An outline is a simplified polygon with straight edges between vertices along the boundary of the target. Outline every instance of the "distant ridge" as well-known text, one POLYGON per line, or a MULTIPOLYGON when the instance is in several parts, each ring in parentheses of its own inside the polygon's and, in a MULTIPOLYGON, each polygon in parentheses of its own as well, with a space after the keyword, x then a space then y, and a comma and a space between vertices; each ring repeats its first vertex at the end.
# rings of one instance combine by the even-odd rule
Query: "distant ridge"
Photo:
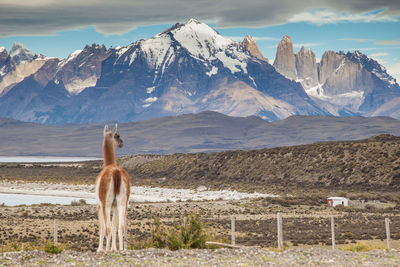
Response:
MULTIPOLYGON (((215 112, 206 111, 200 113, 150 119, 144 121, 124 123, 119 124, 119 130, 124 141, 124 148, 117 150, 118 155, 126 155, 143 153, 162 154, 204 152, 254 149, 306 144, 323 141, 348 140, 354 140, 363 139, 382 134, 400 135, 400 121, 389 117, 344 117, 322 116, 292 116, 284 120, 273 122, 267 122, 256 116, 244 117, 232 117, 215 112)), ((101 137, 104 123, 88 124, 48 125, 22 122, 10 119, 0 119, 0 156, 40 155, 57 156, 101 156, 101 137)))

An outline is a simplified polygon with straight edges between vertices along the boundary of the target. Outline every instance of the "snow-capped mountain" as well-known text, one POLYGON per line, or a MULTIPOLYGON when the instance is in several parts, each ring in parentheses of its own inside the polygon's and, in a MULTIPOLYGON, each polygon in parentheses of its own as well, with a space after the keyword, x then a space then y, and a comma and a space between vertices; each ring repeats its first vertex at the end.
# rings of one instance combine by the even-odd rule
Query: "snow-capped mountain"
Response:
POLYGON ((108 57, 109 53, 103 44, 101 47, 100 45, 92 44, 92 46, 86 45, 82 50, 78 50, 70 54, 69 57, 59 62, 53 82, 57 84, 62 83, 66 90, 72 94, 78 94, 87 87, 95 86, 101 73, 101 62, 108 57))
POLYGON ((39 70, 47 60, 44 56, 35 54, 25 47, 20 43, 17 42, 13 44, 9 54, 4 47, 0 47, 0 96, 3 95, 11 89, 15 85, 22 81, 25 78, 39 70))
POLYGON ((17 44, 12 57, 4 48, 0 48, 0 117, 9 117, 20 120, 47 123, 79 123, 111 120, 128 121, 211 110, 234 116, 245 116, 256 115, 270 121, 282 119, 295 114, 304 115, 336 115, 367 114, 388 101, 382 92, 390 88, 392 96, 399 92, 398 86, 380 64, 360 55, 328 52, 318 65, 313 51, 303 48, 294 56, 290 37, 286 36, 278 47, 277 58, 274 63, 275 69, 262 55, 254 39, 247 35, 241 43, 222 36, 204 23, 191 19, 185 24, 178 23, 151 38, 136 41, 127 46, 107 49, 103 46, 94 44, 72 53, 65 59, 49 58, 39 55, 30 56, 29 50, 17 44), (355 77, 347 76, 341 72, 348 72, 355 77))
MULTIPOLYGON (((103 96, 118 98, 114 93, 125 88, 126 84, 134 85, 128 94, 120 100, 122 105, 130 106, 131 112, 135 112, 135 117, 146 118, 164 115, 172 115, 210 110, 215 110, 230 115, 237 115, 239 108, 235 109, 243 99, 252 103, 258 103, 256 111, 253 106, 241 115, 260 115, 269 120, 281 119, 292 114, 326 114, 323 110, 319 109, 307 96, 299 84, 289 81, 277 73, 267 62, 252 55, 244 49, 242 44, 220 35, 207 25, 192 19, 185 24, 176 24, 171 28, 149 39, 136 42, 127 47, 117 47, 103 63, 102 73, 96 87, 105 90, 103 96), (230 108, 224 109, 215 105, 215 98, 224 99, 226 104, 230 108), (226 88, 236 92, 240 91, 244 98, 232 97, 233 93, 226 88)), ((91 114, 95 116, 98 111, 89 109, 87 115, 91 114)), ((103 112, 109 114, 114 112, 105 107, 103 112)), ((87 93, 97 90, 89 88, 87 93)))
POLYGON ((44 123, 88 122, 111 120, 128 121, 156 117, 213 110, 227 114, 239 116, 258 115, 267 120, 278 120, 294 114, 313 115, 323 115, 328 113, 316 105, 307 95, 301 85, 282 76, 261 56, 254 40, 248 35, 243 42, 237 42, 222 36, 209 26, 191 18, 186 24, 177 24, 152 38, 137 41, 127 46, 107 49, 103 46, 93 45, 74 52, 67 59, 47 59, 46 63, 32 75, 12 87, 9 92, 0 97, 0 107, 8 107, 0 110, 0 116, 6 116, 26 121, 36 121, 44 123), (12 109, 13 104, 18 108, 12 109))
POLYGON ((273 66, 286 77, 300 82, 309 96, 322 108, 337 116, 345 116, 358 114, 365 115, 372 115, 378 109, 384 110, 383 106, 394 98, 400 97, 400 88, 396 80, 387 73, 385 68, 376 61, 370 58, 358 51, 345 53, 343 52, 326 51, 323 55, 319 63, 316 62, 315 56, 311 49, 306 50, 303 46, 297 54, 293 54, 293 46, 289 36, 284 36, 278 47, 276 58, 273 66))
POLYGON ((21 61, 32 61, 35 57, 36 56, 33 52, 28 49, 22 44, 18 42, 15 42, 12 47, 10 51, 10 55, 18 65, 21 61))

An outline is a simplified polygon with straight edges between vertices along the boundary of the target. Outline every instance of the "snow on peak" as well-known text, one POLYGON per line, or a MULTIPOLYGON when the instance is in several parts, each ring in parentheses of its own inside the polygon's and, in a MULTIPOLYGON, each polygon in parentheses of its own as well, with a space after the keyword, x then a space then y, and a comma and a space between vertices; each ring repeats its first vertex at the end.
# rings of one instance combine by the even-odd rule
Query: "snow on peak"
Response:
POLYGON ((247 72, 247 65, 246 60, 250 57, 241 50, 240 43, 234 41, 221 35, 211 27, 194 19, 190 19, 186 24, 177 23, 170 28, 160 33, 149 39, 142 39, 128 46, 115 48, 118 56, 118 62, 125 62, 130 66, 140 54, 144 54, 148 65, 155 70, 154 83, 163 75, 165 71, 176 58, 178 55, 175 53, 182 48, 189 53, 191 57, 195 58, 204 62, 206 66, 209 66, 209 70, 206 74, 210 76, 216 74, 218 69, 213 67, 212 61, 220 60, 226 68, 230 69, 232 73, 241 72, 247 72))
POLYGON ((234 41, 228 38, 223 37, 217 32, 209 26, 194 19, 191 19, 185 24, 175 28, 171 32, 176 40, 194 56, 203 59, 209 59, 215 55, 219 51, 234 43, 234 41))
POLYGON ((355 63, 362 65, 365 69, 369 71, 385 83, 389 85, 389 86, 393 86, 396 85, 396 81, 392 76, 388 74, 386 68, 377 61, 371 58, 357 50, 353 52, 355 53, 348 52, 345 56, 355 63))
POLYGON ((59 62, 58 67, 60 69, 64 66, 69 62, 76 58, 82 51, 82 49, 78 49, 80 50, 77 50, 72 53, 68 56, 69 57, 59 62))
MULTIPOLYGON (((173 49, 171 37, 166 34, 158 34, 152 38, 145 40, 139 41, 140 46, 140 50, 146 55, 148 65, 154 68, 155 74, 153 83, 154 81, 155 83, 157 79, 162 77, 166 69, 173 61, 175 57, 174 49, 173 49)), ((129 59, 129 66, 133 63, 137 55, 136 49, 134 52, 130 52, 129 59)), ((126 56, 125 60, 128 58, 126 56)))
MULTIPOLYGON (((245 52, 239 51, 240 43, 233 41, 232 39, 221 36, 218 32, 206 24, 200 22, 195 19, 191 19, 185 24, 176 24, 176 27, 171 28, 170 32, 178 43, 190 53, 192 57, 205 61, 211 61, 218 60, 222 62, 225 67, 229 69, 232 73, 241 72, 247 73, 247 65, 246 61, 249 57, 245 52)), ((216 69, 212 69, 206 74, 210 76, 216 73, 216 69)))
POLYGON ((34 53, 25 47, 22 43, 16 42, 15 42, 12 47, 10 51, 10 56, 18 63, 21 61, 31 61, 34 59, 35 55, 34 53))
POLYGON ((77 50, 70 54, 68 58, 72 58, 70 59, 77 57, 82 51, 82 49, 78 49, 80 50, 77 50))
POLYGON ((26 48, 22 43, 18 42, 14 42, 12 47, 10 51, 11 53, 11 51, 15 51, 19 49, 26 49, 26 48))
POLYGON ((6 48, 4 47, 0 47, 0 53, 4 52, 5 50, 6 52, 6 48))
POLYGON ((186 26, 188 24, 203 24, 197 20, 193 18, 192 18, 190 19, 189 19, 187 23, 186 22, 186 26))

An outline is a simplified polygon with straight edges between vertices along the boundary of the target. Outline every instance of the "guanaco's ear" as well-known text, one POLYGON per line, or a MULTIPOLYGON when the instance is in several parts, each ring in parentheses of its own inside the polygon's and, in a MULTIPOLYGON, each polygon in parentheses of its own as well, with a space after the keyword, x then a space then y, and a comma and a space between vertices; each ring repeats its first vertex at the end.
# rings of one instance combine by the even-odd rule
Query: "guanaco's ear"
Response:
POLYGON ((116 123, 112 132, 113 132, 114 135, 117 131, 118 126, 117 123, 116 123))
POLYGON ((104 130, 104 136, 109 130, 109 129, 108 125, 105 125, 104 130))

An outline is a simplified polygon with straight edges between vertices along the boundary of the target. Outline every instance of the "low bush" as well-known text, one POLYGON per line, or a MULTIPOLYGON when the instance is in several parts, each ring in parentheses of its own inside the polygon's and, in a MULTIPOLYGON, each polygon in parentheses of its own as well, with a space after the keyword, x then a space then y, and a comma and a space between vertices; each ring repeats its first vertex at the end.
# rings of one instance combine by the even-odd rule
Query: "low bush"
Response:
POLYGON ((62 246, 55 245, 54 243, 48 242, 44 248, 44 251, 48 253, 57 254, 61 253, 64 249, 62 246))
POLYGON ((64 246, 55 245, 51 242, 42 240, 38 240, 34 242, 23 242, 15 241, 1 245, 0 248, 0 252, 8 252, 27 251, 38 250, 42 250, 46 252, 56 254, 60 253, 64 250, 64 246))
POLYGON ((168 247, 172 250, 194 248, 206 248, 207 235, 205 232, 204 225, 200 218, 198 214, 193 214, 189 216, 188 220, 182 219, 179 224, 175 225, 175 228, 170 231, 168 235, 168 243, 167 241, 168 247))
POLYGON ((181 217, 179 221, 171 228, 167 230, 165 226, 161 225, 159 218, 153 217, 153 226, 151 232, 151 236, 148 240, 140 242, 136 242, 131 239, 131 249, 139 249, 152 247, 159 248, 168 248, 172 250, 196 248, 196 249, 207 248, 206 241, 215 240, 215 236, 211 234, 206 233, 205 226, 198 214, 192 214, 187 218, 181 217))

